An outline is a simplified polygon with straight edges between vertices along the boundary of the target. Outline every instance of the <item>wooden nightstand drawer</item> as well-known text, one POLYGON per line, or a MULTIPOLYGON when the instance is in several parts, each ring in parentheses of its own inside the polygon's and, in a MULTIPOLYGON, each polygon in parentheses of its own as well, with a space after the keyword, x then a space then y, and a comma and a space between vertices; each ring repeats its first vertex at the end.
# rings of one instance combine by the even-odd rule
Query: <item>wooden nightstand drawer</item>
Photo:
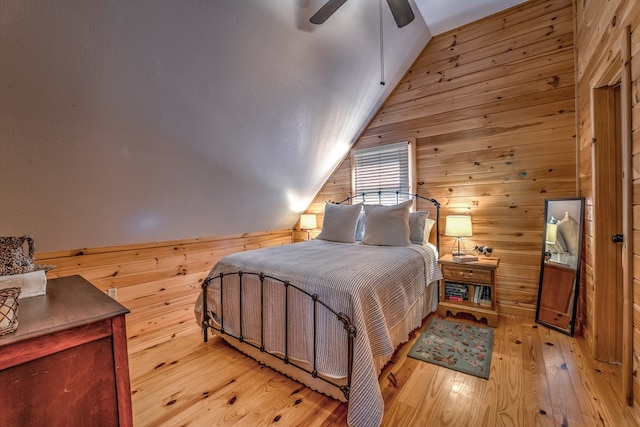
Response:
POLYGON ((466 266, 462 265, 458 266, 448 265, 442 265, 442 271, 445 279, 448 279, 457 281, 468 282, 476 284, 483 284, 492 285, 492 271, 488 270, 485 268, 475 268, 472 266, 466 266))

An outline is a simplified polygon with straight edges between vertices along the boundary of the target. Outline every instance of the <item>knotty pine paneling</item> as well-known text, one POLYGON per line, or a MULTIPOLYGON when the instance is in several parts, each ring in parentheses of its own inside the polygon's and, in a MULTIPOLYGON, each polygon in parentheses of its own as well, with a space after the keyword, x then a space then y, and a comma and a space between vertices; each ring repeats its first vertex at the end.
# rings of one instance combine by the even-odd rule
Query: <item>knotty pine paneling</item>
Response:
POLYGON ((57 265, 46 274, 49 279, 77 274, 81 275, 105 292, 110 288, 117 289, 118 301, 131 311, 127 316, 127 329, 129 353, 133 354, 155 345, 189 333, 189 328, 195 321, 193 307, 202 282, 214 264, 225 255, 237 252, 292 243, 292 230, 279 231, 228 236, 110 247, 73 250, 36 254, 37 263, 57 265))
MULTIPOLYGON (((640 223, 640 168, 640 143, 639 139, 640 115, 638 80, 640 73, 640 3, 632 0, 612 0, 603 2, 576 0, 576 47, 577 95, 579 162, 580 186, 587 203, 586 215, 585 242, 593 246, 593 221, 599 220, 592 215, 595 200, 593 181, 593 162, 591 146, 593 138, 591 104, 591 91, 600 85, 620 83, 610 69, 620 69, 620 54, 622 33, 628 25, 631 30, 632 123, 633 141, 633 225, 634 230, 633 249, 634 254, 633 273, 634 278, 633 289, 634 299, 633 312, 633 371, 637 371, 640 358, 640 308, 638 304, 640 268, 640 241, 637 237, 640 223)), ((597 288, 610 285, 606 283, 598 283, 594 281, 593 269, 597 262, 593 255, 593 251, 587 249, 584 254, 586 275, 581 284, 580 315, 583 319, 583 331, 585 337, 593 349, 598 338, 593 330, 596 293, 597 288)), ((633 377, 633 402, 635 415, 640 417, 640 383, 638 377, 633 377)))
MULTIPOLYGON (((497 273, 498 300, 501 312, 534 317, 535 313, 542 243, 545 198, 576 197, 577 182, 574 46, 573 41, 573 8, 571 0, 529 1, 498 14, 435 37, 431 40, 372 120, 356 144, 357 148, 408 140, 416 141, 418 193, 436 199, 442 204, 441 215, 468 213, 473 217, 474 236, 467 241, 468 249, 475 242, 492 246, 501 263, 497 273)), ((350 159, 348 155, 321 190, 308 211, 322 214, 324 200, 337 201, 351 194, 350 159)), ((441 235, 441 251, 450 251, 454 239, 441 235)), ((435 211, 426 205, 421 207, 435 215, 435 211)))

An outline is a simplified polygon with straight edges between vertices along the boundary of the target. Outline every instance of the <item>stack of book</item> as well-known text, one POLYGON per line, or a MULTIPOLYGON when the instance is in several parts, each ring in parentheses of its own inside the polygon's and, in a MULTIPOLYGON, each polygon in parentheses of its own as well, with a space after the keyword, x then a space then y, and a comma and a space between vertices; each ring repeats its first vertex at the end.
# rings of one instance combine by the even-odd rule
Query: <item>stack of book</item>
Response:
POLYGON ((491 305, 491 288, 487 286, 475 286, 473 302, 477 304, 490 307, 491 305))
POLYGON ((445 295, 445 299, 453 301, 461 302, 469 299, 468 290, 467 285, 456 283, 451 282, 447 282, 444 289, 445 295))
POLYGON ((452 257, 453 261, 458 262, 465 262, 478 261, 478 257, 474 255, 470 255, 465 254, 461 255, 455 255, 452 257))

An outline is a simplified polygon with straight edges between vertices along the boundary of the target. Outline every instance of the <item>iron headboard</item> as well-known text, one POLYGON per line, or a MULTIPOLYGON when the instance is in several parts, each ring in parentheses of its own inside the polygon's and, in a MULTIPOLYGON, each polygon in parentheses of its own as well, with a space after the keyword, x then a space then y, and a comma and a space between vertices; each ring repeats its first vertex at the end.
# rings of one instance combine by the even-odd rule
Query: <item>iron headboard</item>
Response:
POLYGON ((363 192, 353 196, 350 196, 336 204, 343 204, 345 203, 352 204, 355 198, 356 199, 362 198, 362 203, 367 205, 367 196, 369 200, 376 199, 377 204, 382 204, 382 195, 395 195, 397 204, 401 203, 400 196, 408 196, 406 200, 415 200, 414 206, 418 211, 418 200, 424 200, 430 202, 435 206, 436 212, 436 248, 440 254, 440 228, 439 230, 440 203, 435 199, 422 196, 416 194, 398 191, 372 191, 370 192, 363 192))

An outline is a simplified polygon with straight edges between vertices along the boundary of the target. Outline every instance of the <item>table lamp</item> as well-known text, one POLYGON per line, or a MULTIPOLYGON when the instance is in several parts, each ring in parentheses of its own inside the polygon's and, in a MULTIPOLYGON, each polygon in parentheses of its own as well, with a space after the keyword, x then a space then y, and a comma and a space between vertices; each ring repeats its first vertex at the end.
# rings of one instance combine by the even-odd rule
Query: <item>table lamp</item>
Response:
POLYGON ((317 228, 316 214, 302 214, 300 218, 300 229, 305 230, 307 230, 307 240, 310 240, 310 229, 314 229, 317 228))
POLYGON ((452 254, 455 256, 465 255, 466 253, 462 239, 462 237, 467 237, 472 236, 472 227, 471 216, 465 215, 446 215, 445 234, 447 236, 455 236, 456 238, 452 250, 452 254))

